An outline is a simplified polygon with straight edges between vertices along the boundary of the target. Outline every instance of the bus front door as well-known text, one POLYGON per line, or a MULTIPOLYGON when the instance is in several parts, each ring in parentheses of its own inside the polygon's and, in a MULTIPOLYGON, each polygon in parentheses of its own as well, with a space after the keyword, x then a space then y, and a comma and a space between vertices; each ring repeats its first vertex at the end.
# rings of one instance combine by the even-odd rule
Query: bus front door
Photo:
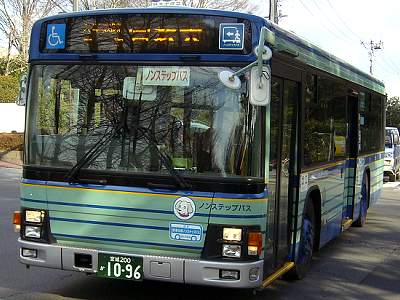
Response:
POLYGON ((293 200, 297 193, 295 188, 292 184, 297 167, 296 163, 297 151, 296 143, 297 129, 296 123, 297 119, 297 105, 299 97, 299 90, 300 84, 298 81, 290 80, 273 75, 272 79, 271 102, 269 114, 270 118, 270 136, 269 145, 270 153, 269 168, 267 176, 268 182, 269 205, 268 210, 268 241, 266 249, 266 256, 265 265, 266 275, 281 266, 288 260, 290 240, 290 218, 293 200))
POLYGON ((347 102, 348 110, 347 114, 348 124, 348 135, 347 139, 348 157, 349 155, 346 171, 346 181, 345 179, 346 184, 355 183, 349 188, 347 188, 348 194, 344 199, 343 218, 343 224, 347 220, 354 219, 355 197, 358 193, 359 188, 356 183, 357 178, 356 174, 357 170, 357 160, 359 144, 359 124, 358 101, 358 97, 353 95, 347 96, 347 102))

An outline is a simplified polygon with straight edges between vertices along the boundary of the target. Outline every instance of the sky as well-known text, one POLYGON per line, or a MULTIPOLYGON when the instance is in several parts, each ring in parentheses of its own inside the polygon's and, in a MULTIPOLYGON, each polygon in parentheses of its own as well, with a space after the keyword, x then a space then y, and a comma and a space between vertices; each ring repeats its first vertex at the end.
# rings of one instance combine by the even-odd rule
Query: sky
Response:
MULTIPOLYGON (((383 42, 383 48, 375 51, 373 66, 373 76, 383 81, 389 98, 393 96, 400 96, 400 0, 383 0, 379 1, 367 0, 280 0, 282 14, 287 16, 280 19, 279 25, 284 28, 293 32, 325 50, 346 61, 365 72, 369 73, 369 61, 368 50, 361 44, 363 40, 369 48, 371 39, 376 43, 383 42)), ((269 5, 269 0, 252 0, 262 8, 257 14, 268 17, 269 5), (265 5, 260 4, 265 1, 265 5)))

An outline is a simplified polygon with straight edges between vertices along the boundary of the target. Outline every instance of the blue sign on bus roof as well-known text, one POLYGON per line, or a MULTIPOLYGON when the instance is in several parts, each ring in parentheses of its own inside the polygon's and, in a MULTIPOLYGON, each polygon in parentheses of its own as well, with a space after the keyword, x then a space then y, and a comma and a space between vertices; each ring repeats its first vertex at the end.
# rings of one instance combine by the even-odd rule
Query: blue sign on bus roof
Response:
POLYGON ((64 24, 48 24, 47 27, 46 44, 46 48, 49 49, 65 49, 65 35, 66 25, 64 24))
POLYGON ((219 50, 243 50, 244 46, 244 23, 221 23, 219 30, 219 50))

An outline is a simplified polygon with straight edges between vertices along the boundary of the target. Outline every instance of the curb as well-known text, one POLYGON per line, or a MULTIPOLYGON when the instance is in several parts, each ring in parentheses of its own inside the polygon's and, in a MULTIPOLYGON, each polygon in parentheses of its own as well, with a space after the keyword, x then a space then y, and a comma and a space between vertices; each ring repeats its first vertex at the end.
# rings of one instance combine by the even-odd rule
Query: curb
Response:
POLYGON ((7 168, 22 169, 22 165, 17 164, 9 162, 4 161, 0 161, 0 168, 7 168))

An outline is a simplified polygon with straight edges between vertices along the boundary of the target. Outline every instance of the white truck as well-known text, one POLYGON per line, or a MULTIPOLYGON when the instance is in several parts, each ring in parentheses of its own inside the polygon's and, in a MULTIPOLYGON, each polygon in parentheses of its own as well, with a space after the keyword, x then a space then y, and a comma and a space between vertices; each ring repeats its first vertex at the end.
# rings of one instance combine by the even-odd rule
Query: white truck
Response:
POLYGON ((385 137, 385 149, 384 172, 384 176, 390 180, 388 181, 395 181, 397 176, 399 175, 400 167, 400 138, 398 129, 395 127, 386 127, 385 132, 386 132, 385 137))

